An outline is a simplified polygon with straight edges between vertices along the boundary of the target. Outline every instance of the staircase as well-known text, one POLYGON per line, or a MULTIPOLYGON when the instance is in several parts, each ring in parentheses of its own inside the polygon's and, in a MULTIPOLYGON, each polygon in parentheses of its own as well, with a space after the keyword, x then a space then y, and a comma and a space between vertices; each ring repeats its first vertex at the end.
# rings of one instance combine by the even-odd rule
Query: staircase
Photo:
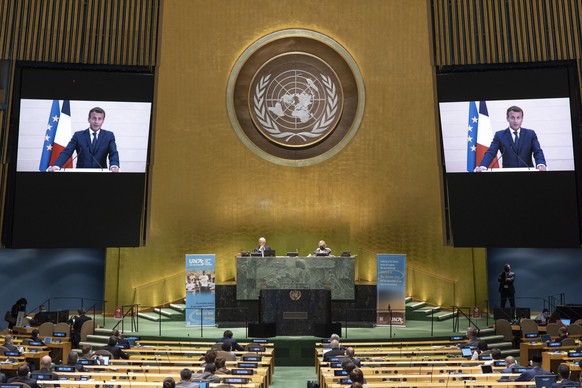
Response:
POLYGON ((437 321, 444 321, 450 319, 454 317, 453 311, 447 311, 438 306, 429 306, 426 302, 422 301, 413 301, 411 297, 406 297, 406 320, 412 320, 429 321, 433 319, 437 321))
POLYGON ((182 303, 171 303, 166 307, 158 307, 154 308, 152 312, 139 312, 137 317, 151 321, 155 322, 184 321, 185 319, 186 305, 182 303))

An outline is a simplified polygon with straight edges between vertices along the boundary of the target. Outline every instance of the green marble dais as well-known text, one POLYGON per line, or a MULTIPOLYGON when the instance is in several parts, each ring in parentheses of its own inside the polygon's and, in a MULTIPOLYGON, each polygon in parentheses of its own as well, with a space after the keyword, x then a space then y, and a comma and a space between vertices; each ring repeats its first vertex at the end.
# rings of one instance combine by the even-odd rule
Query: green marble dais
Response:
POLYGON ((240 257, 236 257, 237 273, 237 300, 255 300, 259 298, 259 290, 264 289, 331 289, 331 300, 354 300, 354 284, 355 262, 354 257, 240 257))

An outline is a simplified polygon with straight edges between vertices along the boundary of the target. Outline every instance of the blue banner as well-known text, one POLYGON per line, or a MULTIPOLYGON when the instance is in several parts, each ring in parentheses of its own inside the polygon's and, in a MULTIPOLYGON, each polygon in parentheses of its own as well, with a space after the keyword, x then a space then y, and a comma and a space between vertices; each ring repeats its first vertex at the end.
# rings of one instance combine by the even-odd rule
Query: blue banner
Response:
POLYGON ((377 254, 377 325, 389 325, 391 320, 393 326, 406 326, 405 304, 406 292, 406 255, 402 254, 377 254))
POLYGON ((215 254, 186 254, 186 326, 210 326, 215 324, 215 254))

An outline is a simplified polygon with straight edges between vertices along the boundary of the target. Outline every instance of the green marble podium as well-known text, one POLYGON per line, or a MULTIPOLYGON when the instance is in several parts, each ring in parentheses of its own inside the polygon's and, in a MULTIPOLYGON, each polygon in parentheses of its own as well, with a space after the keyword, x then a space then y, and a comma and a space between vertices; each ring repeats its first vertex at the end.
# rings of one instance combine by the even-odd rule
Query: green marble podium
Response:
POLYGON ((323 257, 296 257, 279 256, 275 257, 236 257, 237 277, 236 295, 238 300, 258 300, 261 289, 326 289, 331 291, 331 300, 353 300, 355 295, 354 289, 355 257, 337 257, 333 256, 323 257))

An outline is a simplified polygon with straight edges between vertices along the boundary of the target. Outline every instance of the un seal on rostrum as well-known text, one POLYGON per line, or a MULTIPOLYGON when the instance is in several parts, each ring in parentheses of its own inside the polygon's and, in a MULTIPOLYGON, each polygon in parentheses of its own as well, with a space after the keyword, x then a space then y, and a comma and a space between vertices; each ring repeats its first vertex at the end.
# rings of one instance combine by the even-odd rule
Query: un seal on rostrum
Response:
POLYGON ((291 300, 296 301, 300 299, 302 295, 301 291, 299 290, 292 290, 289 292, 289 296, 291 300))

